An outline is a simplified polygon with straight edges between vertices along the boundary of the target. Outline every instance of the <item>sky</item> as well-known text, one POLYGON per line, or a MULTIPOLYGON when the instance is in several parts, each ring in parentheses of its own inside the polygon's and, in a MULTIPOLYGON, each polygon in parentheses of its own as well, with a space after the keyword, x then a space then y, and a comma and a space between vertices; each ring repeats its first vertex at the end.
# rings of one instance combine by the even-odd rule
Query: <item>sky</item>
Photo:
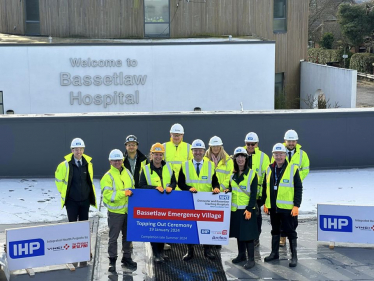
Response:
MULTIPOLYGON (((0 179, 0 224, 17 224, 41 222, 51 222, 67 220, 65 207, 62 211, 60 204, 60 196, 55 186, 54 179, 0 179)), ((374 168, 367 169, 334 170, 322 171, 311 171, 303 183, 303 198, 301 206, 299 210, 300 214, 300 218, 308 218, 313 219, 317 217, 317 204, 321 203, 336 204, 361 205, 369 205, 374 206, 373 196, 374 190, 371 180, 374 176, 374 168)), ((97 216, 106 217, 106 208, 102 207, 100 212, 96 208, 90 207, 90 217, 97 216)), ((94 180, 98 203, 101 195, 99 180, 94 180)))

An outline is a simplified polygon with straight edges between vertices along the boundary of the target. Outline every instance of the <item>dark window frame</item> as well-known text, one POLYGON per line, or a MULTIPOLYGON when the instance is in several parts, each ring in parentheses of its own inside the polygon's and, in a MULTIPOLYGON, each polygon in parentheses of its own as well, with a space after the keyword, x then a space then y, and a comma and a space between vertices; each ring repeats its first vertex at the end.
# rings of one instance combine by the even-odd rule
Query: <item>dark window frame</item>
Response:
POLYGON ((147 38, 170 38, 170 0, 168 0, 168 18, 169 18, 167 22, 154 22, 146 21, 146 0, 144 0, 143 10, 144 20, 144 37, 147 38), (146 25, 160 25, 162 24, 168 24, 168 33, 164 35, 161 33, 157 35, 154 35, 146 34, 146 25))
MULTIPOLYGON (((34 0, 37 4, 38 11, 37 12, 37 17, 39 18, 38 20, 32 19, 34 20, 30 20, 28 19, 27 6, 27 1, 29 1, 29 0, 25 0, 24 3, 24 25, 25 35, 32 35, 30 36, 37 35, 41 35, 40 32, 40 4, 39 0, 34 0), (28 32, 28 27, 31 25, 37 25, 38 32, 28 32)), ((31 1, 33 0, 30 0, 31 1)))
POLYGON ((272 0, 274 1, 273 10, 273 33, 277 34, 286 33, 287 33, 287 24, 288 16, 287 18, 288 12, 288 0, 272 0), (284 17, 276 17, 275 14, 275 6, 280 2, 284 2, 284 17), (283 20, 284 22, 284 29, 275 29, 275 21, 277 21, 278 20, 283 20))

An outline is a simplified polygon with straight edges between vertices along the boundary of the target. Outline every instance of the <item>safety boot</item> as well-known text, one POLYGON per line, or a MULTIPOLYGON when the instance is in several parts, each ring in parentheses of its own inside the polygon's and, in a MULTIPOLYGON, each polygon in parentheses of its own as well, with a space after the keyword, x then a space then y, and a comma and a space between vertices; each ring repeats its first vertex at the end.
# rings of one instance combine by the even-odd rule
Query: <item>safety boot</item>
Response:
POLYGON ((289 267, 296 267, 297 265, 298 260, 297 255, 297 239, 293 238, 295 239, 289 239, 291 252, 292 257, 290 263, 289 262, 289 267))
POLYGON ((237 240, 238 254, 238 256, 232 260, 232 263, 236 264, 242 262, 242 261, 246 261, 246 252, 245 254, 246 249, 245 242, 237 240))
POLYGON ((127 258, 123 256, 121 260, 122 265, 125 267, 130 268, 128 269, 133 269, 137 267, 137 263, 133 261, 131 257, 127 258))
POLYGON ((246 243, 246 247, 248 256, 248 260, 246 264, 244 266, 245 269, 250 269, 254 267, 255 266, 254 255, 254 241, 249 241, 251 242, 246 243))
POLYGON ((267 262, 274 260, 280 259, 279 258, 279 251, 280 235, 273 235, 272 238, 272 250, 269 256, 265 257, 264 261, 267 262))
POLYGON ((108 272, 115 272, 116 270, 116 262, 117 258, 115 257, 113 258, 109 258, 109 265, 108 272))

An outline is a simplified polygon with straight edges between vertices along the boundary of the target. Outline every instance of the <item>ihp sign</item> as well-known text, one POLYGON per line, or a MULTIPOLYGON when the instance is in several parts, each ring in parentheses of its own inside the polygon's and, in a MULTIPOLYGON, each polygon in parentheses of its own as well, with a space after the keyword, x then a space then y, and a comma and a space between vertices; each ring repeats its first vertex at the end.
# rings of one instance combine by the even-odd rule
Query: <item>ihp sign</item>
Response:
POLYGON ((318 217, 318 241, 338 242, 359 243, 363 243, 374 244, 374 206, 363 206, 341 205, 319 204, 317 205, 318 217))
POLYGON ((88 220, 82 222, 66 223, 51 225, 13 229, 6 229, 7 253, 7 264, 10 271, 22 269, 77 262, 86 261, 90 261, 90 251, 91 247, 90 238, 90 224, 88 220))

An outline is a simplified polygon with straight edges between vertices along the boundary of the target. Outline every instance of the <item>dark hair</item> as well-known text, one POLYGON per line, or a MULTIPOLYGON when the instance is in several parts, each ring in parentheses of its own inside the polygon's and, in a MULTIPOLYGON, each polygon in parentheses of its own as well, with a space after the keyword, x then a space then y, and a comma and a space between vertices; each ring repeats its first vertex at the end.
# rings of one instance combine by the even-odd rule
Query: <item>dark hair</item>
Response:
POLYGON ((240 172, 239 171, 239 167, 236 161, 237 156, 242 155, 246 157, 245 166, 244 164, 244 169, 246 169, 249 165, 249 156, 242 154, 238 154, 233 157, 234 164, 234 168, 233 172, 236 173, 240 172))

